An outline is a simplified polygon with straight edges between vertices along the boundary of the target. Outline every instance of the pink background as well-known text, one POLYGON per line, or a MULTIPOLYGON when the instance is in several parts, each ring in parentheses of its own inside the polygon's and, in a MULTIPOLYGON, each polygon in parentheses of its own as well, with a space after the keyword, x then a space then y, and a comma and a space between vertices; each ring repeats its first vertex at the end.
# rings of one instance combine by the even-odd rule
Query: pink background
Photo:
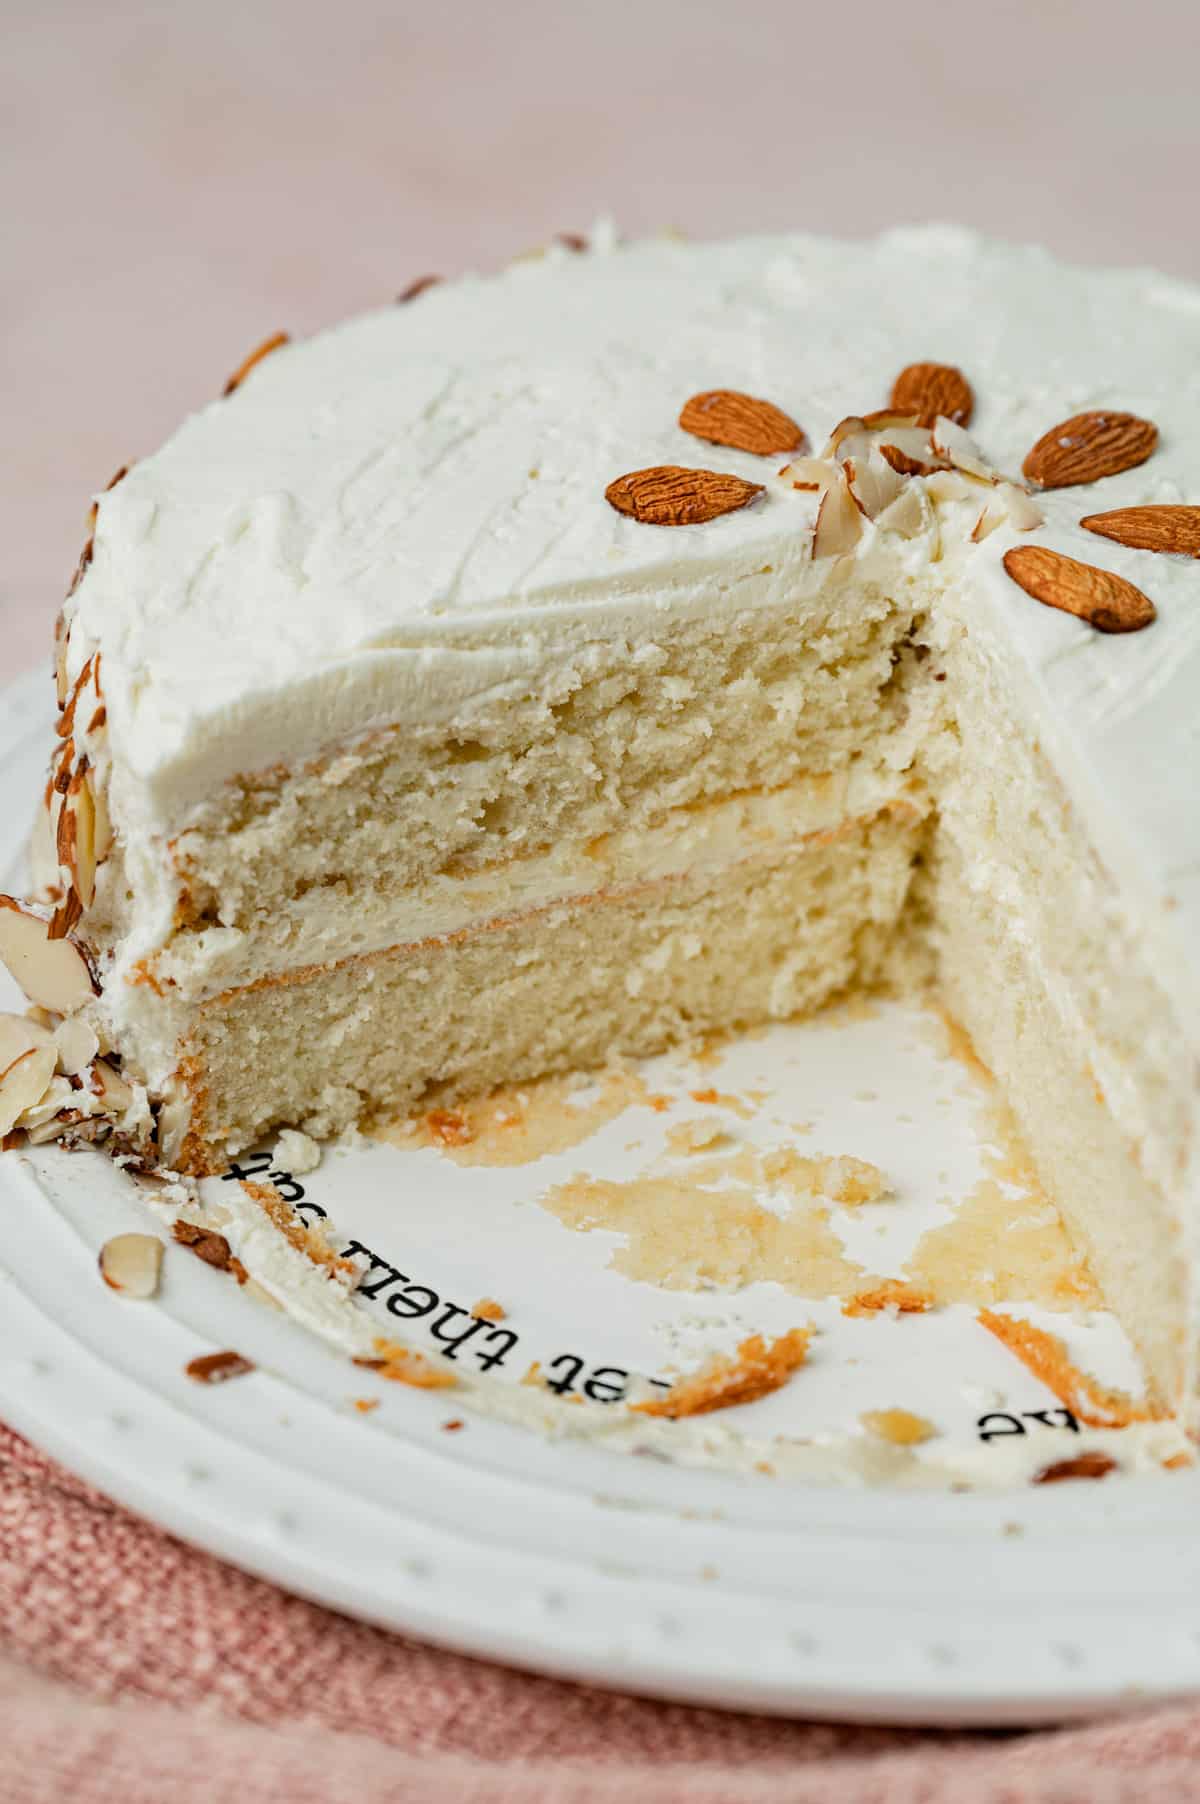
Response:
POLYGON ((279 326, 298 334, 389 296, 418 273, 490 266, 559 229, 579 229, 607 210, 629 234, 673 223, 698 236, 789 225, 858 234, 899 220, 950 217, 1096 261, 1152 262, 1200 279, 1196 194, 1200 163, 1197 0, 920 0, 758 0, 421 0, 141 0, 0 0, 7 16, 1 162, 5 474, 0 490, 0 678, 44 655, 52 616, 83 540, 86 501, 120 463, 149 451, 185 412, 211 396, 249 348, 279 326))

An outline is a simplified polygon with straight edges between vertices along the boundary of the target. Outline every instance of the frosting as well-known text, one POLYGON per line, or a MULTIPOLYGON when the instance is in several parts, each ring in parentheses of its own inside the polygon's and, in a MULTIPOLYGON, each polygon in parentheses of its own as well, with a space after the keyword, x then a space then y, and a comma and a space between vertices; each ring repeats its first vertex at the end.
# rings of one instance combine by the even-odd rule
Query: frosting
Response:
MULTIPOLYGON (((960 364, 977 396, 972 435, 1009 474, 1047 426, 1087 407, 1127 408, 1157 422, 1161 446, 1147 464, 1096 484, 1046 494, 1044 526, 1024 537, 1124 574, 1155 599, 1158 623, 1131 637, 1107 637, 1026 597, 999 564, 1016 535, 1003 526, 962 560, 958 604, 1051 758, 1160 966, 1193 984, 1200 913, 1200 813, 1194 803, 1200 658, 1200 566, 1125 548, 1082 531, 1080 515, 1125 504, 1195 500, 1200 474, 1200 292, 1145 271, 1089 271, 1063 266, 1038 249, 989 243, 959 230, 923 227, 856 244, 796 236, 697 246, 663 240, 577 255, 561 248, 495 276, 448 284, 266 357, 231 399, 213 402, 100 500, 94 558, 75 596, 71 673, 100 645, 113 759, 113 810, 135 861, 153 857, 215 785, 238 772, 295 759, 388 720, 423 725, 461 720, 510 685, 527 692, 600 640, 651 641, 665 619, 730 614, 817 593, 830 571, 809 555, 814 499, 773 478, 777 463, 693 440, 675 424, 684 400, 706 387, 737 387, 786 408, 818 444, 841 415, 885 404, 898 368, 920 357, 960 364), (614 476, 656 462, 695 465, 767 482, 759 503, 701 526, 655 529, 619 515, 603 499, 614 476)), ((919 574, 934 554, 928 535, 906 542, 869 529, 855 554, 878 581, 919 574)))

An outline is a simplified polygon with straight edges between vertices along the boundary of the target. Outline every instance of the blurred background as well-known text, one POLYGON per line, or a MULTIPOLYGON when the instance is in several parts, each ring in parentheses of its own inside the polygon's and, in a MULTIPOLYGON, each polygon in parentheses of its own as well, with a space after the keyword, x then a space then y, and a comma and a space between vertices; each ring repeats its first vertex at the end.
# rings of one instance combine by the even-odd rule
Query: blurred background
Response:
POLYGON ((919 0, 603 0, 390 0, 0 0, 4 39, 2 296, 5 470, 0 490, 0 678, 48 654, 48 631, 82 543, 87 500, 119 464, 150 451, 186 411, 211 398, 251 346, 279 327, 298 334, 390 297, 421 273, 491 267, 559 230, 581 230, 605 212, 629 235, 672 225, 698 237, 783 227, 859 235, 898 222, 948 217, 1091 261, 1154 264, 1199 279, 1200 0, 919 0))

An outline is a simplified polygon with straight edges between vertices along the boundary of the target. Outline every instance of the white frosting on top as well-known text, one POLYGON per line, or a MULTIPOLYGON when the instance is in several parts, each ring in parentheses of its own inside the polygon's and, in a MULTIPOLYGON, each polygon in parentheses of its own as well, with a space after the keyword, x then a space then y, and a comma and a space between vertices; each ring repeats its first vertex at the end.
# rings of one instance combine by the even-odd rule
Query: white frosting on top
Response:
MULTIPOLYGON (((681 404, 697 390, 729 386, 767 397, 801 421, 817 449, 837 418, 884 404, 900 366, 925 357, 962 366, 977 395, 972 434, 995 464, 1011 475, 1046 427, 1086 407, 1126 408, 1158 423, 1161 445, 1148 464, 1096 484, 1048 493, 1035 541, 1121 572, 1153 596, 1160 619, 1144 633, 1110 638, 1023 595, 999 565, 1016 535, 1001 527, 963 565, 972 637, 992 651, 1145 930, 1194 975, 1200 924, 1200 812, 1195 801, 1200 703, 1200 563, 1125 549, 1079 529, 1080 515, 1130 503, 1200 501, 1200 292, 1149 272, 1071 269, 1036 249, 989 243, 960 230, 929 227, 855 244, 798 236, 696 246, 665 240, 575 254, 560 248, 497 275, 451 283, 266 357, 231 399, 214 401, 100 500, 94 559, 76 595, 70 666, 102 647, 117 822, 145 846, 178 829, 217 783, 390 721, 457 721, 508 685, 527 690, 598 641, 650 642, 664 617, 732 614, 817 590, 830 566, 810 561, 813 497, 773 480, 779 463, 700 443, 676 425, 681 404), (702 526, 656 529, 617 515, 603 495, 615 475, 659 462, 719 469, 768 483, 760 503, 702 526)), ((869 570, 916 572, 931 546, 866 531, 856 554, 869 570)))

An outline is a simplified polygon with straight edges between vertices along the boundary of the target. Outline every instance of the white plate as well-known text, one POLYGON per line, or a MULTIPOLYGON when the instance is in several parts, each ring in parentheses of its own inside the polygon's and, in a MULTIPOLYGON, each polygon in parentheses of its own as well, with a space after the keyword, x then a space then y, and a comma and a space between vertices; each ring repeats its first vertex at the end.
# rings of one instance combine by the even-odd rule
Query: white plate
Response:
MULTIPOLYGON (((46 1150, 0 1158, 0 1413, 26 1436, 123 1503, 185 1538, 295 1591, 365 1619, 476 1654, 661 1697, 834 1718, 943 1723, 1051 1722, 1200 1687, 1200 1554, 1194 1529, 1200 1474, 954 1494, 845 1489, 632 1457, 593 1439, 554 1439, 463 1408, 464 1430, 446 1433, 460 1394, 391 1387, 176 1248, 154 1304, 125 1303, 98 1283, 95 1251, 114 1230, 148 1225, 146 1204, 102 1157, 46 1150), (214 1389, 190 1383, 182 1368, 196 1354, 232 1345, 256 1361, 253 1374, 214 1389), (354 1408, 355 1396, 381 1399, 369 1415, 354 1408)), ((446 1312, 488 1293, 506 1299, 513 1344, 481 1328, 454 1351, 459 1362, 504 1346, 496 1383, 569 1350, 601 1399, 621 1388, 613 1372, 662 1370, 671 1352, 814 1318, 834 1344, 858 1353, 819 1360, 783 1393, 740 1413, 758 1436, 839 1429, 867 1404, 899 1401, 936 1412, 951 1447, 977 1445, 979 1411, 1053 1412, 1054 1402, 988 1337, 945 1310, 923 1322, 920 1357, 912 1323, 849 1323, 764 1285, 735 1297, 657 1291, 611 1271, 612 1235, 573 1233, 528 1200, 573 1169, 643 1169, 659 1121, 646 1109, 628 1112, 586 1144, 536 1167, 464 1171, 435 1152, 376 1146, 330 1155, 303 1184, 307 1197, 396 1268, 370 1307, 442 1356, 467 1317, 446 1312), (438 1295, 424 1317, 411 1314, 417 1284, 438 1295), (403 1292, 405 1317, 385 1307, 403 1292)), ((901 1010, 854 1025, 779 1031, 734 1050, 714 1081, 744 1088, 766 1062, 794 1117, 800 1092, 827 1149, 877 1156, 900 1180, 900 1237, 930 1214, 915 1194, 947 1168, 951 1187, 968 1182, 976 1154, 967 1102, 901 1010)), ((50 682, 41 672, 0 695, 0 871, 13 868, 46 746, 50 682)), ((1072 1326, 1100 1364, 1126 1358, 1111 1322, 1072 1326)), ((1048 1461, 1070 1450, 1068 1429, 1029 1423, 1048 1461)))

